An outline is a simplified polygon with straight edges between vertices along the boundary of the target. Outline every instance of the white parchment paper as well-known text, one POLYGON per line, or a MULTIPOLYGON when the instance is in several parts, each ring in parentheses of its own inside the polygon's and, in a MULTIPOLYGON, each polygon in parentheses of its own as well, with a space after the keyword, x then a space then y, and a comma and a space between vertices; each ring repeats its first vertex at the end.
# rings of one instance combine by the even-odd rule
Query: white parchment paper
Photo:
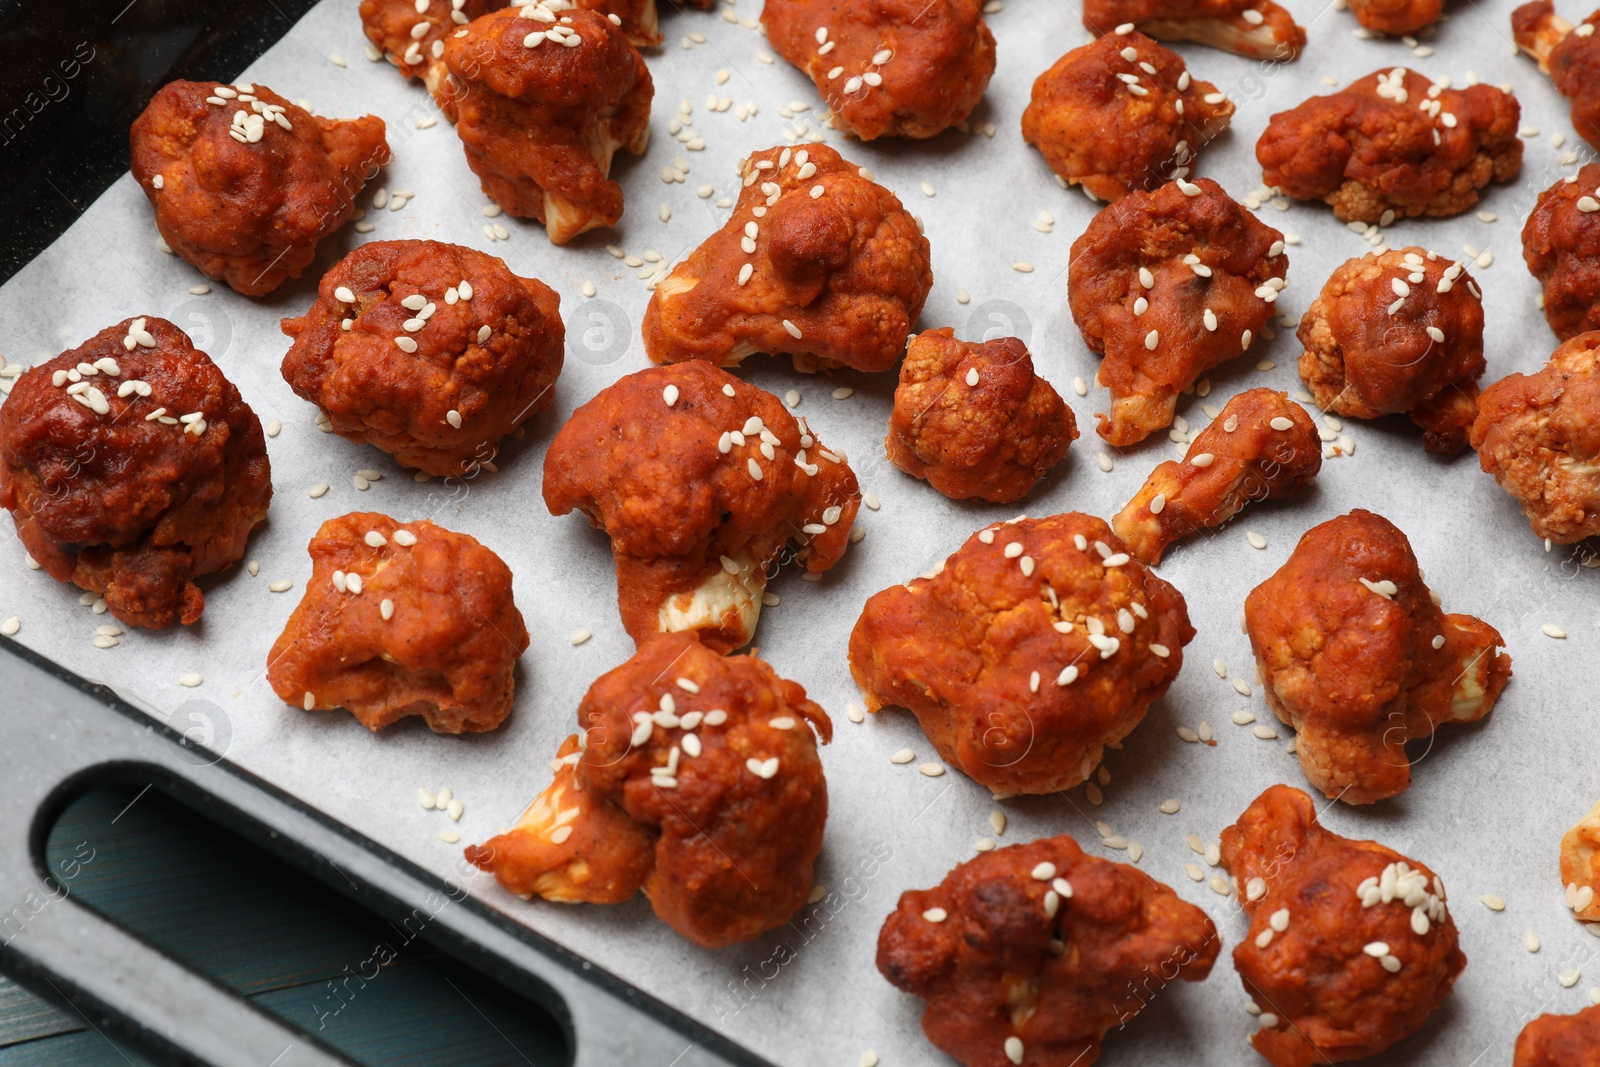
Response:
MULTIPOLYGON (((1239 619, 1244 594, 1281 564, 1306 528, 1361 505, 1404 528, 1446 609, 1481 614, 1505 635, 1516 675, 1488 721, 1439 735, 1403 797, 1365 809, 1334 806, 1325 822, 1346 835, 1377 838, 1442 872, 1470 963, 1445 1008, 1384 1061, 1437 1065, 1508 1064, 1515 1035, 1530 1012, 1579 1010, 1600 980, 1600 947, 1565 910, 1556 862, 1558 838, 1600 795, 1594 722, 1600 711, 1600 571, 1579 568, 1570 549, 1547 551, 1472 455, 1433 459, 1405 420, 1348 424, 1356 455, 1328 462, 1308 497, 1250 510, 1226 530, 1175 547, 1160 571, 1185 594, 1198 632, 1179 680, 1107 766, 1103 804, 1091 805, 1084 791, 999 803, 957 772, 931 779, 887 759, 903 746, 936 758, 907 712, 849 723, 848 631, 871 593, 929 569, 984 522, 1077 509, 1109 518, 1174 446, 1160 437, 1131 450, 1109 450, 1091 431, 1106 393, 1072 394, 1074 376, 1092 382, 1096 366, 1064 307, 1068 248, 1096 210, 1082 194, 1062 190, 1018 130, 1033 78, 1086 36, 1075 4, 1012 0, 988 19, 999 41, 999 70, 973 119, 998 127, 993 137, 952 132, 925 144, 828 141, 875 173, 925 220, 937 278, 921 325, 953 325, 962 337, 1017 334, 1074 409, 1085 436, 1023 507, 952 503, 888 466, 881 449, 895 376, 797 376, 784 361, 752 356, 741 374, 780 395, 791 389, 825 441, 844 451, 883 509, 860 513, 867 537, 818 584, 784 573, 758 633, 762 654, 834 714, 837 740, 823 752, 833 804, 819 876, 832 895, 789 927, 724 952, 700 951, 654 919, 643 899, 612 909, 520 902, 464 866, 440 830, 479 842, 507 824, 549 779, 548 763, 587 685, 633 651, 618 621, 609 543, 577 517, 551 518, 539 495, 544 447, 571 410, 614 379, 647 365, 637 331, 649 292, 605 244, 675 262, 722 223, 742 155, 817 130, 816 110, 782 116, 786 104, 817 101, 809 81, 766 53, 757 0, 720 5, 715 13, 663 11, 667 43, 648 58, 657 89, 649 154, 615 168, 628 197, 621 226, 557 249, 536 224, 501 218, 510 240, 488 242, 481 193, 454 133, 420 88, 364 56, 355 0, 326 0, 241 75, 336 116, 374 113, 387 120, 394 159, 376 185, 416 193, 401 211, 367 209, 373 233, 340 232, 306 276, 263 300, 187 290, 204 278, 160 249, 145 196, 124 176, 51 248, 0 289, 6 355, 13 364, 42 361, 129 314, 160 314, 186 328, 281 434, 269 442, 277 496, 245 559, 261 563, 210 583, 202 623, 162 633, 127 632, 112 650, 91 647, 99 617, 44 573, 28 570, 9 522, 0 523, 0 617, 21 616, 19 640, 177 725, 209 724, 229 758, 441 876, 461 879, 482 899, 780 1064, 852 1064, 870 1047, 888 1064, 949 1063, 919 1033, 920 1004, 889 987, 872 964, 878 927, 902 889, 932 884, 972 852, 997 807, 1010 817, 1000 844, 1068 831, 1095 854, 1128 859, 1099 845, 1094 818, 1143 844, 1142 868, 1215 916, 1226 950, 1208 982, 1162 989, 1142 1016, 1107 1040, 1107 1064, 1237 1064, 1257 1059, 1243 1044, 1254 1023, 1227 954, 1246 928, 1233 903, 1185 876, 1190 832, 1209 841, 1270 783, 1305 784, 1284 737, 1261 741, 1229 719, 1240 708, 1272 721, 1258 693, 1246 700, 1212 666, 1254 679, 1239 619), (309 305, 319 271, 362 239, 430 237, 484 248, 560 291, 570 347, 556 402, 503 457, 500 472, 463 484, 418 484, 380 452, 323 433, 277 372, 288 343, 277 322, 309 305), (439 738, 415 720, 373 736, 345 714, 309 714, 278 702, 263 679, 266 654, 311 573, 305 545, 322 520, 358 508, 435 521, 478 537, 508 560, 532 633, 510 722, 489 736, 439 738), (418 806, 417 788, 449 786, 467 807, 460 824, 418 806), (689 152, 667 132, 684 99, 705 150, 689 152), (1216 747, 1182 742, 1174 728, 1213 723, 1216 747), (688 180, 665 185, 660 171, 682 157, 688 180), (386 477, 360 492, 351 475, 370 466, 386 477), (1509 901, 1500 915, 1477 903, 1488 892, 1509 901), (1575 967, 1583 979, 1563 989, 1556 975, 1575 967), (1034 227, 1042 210, 1055 217, 1054 233, 1034 227), (1541 623, 1563 626, 1565 641, 1543 636, 1541 623), (205 675, 197 689, 177 684, 191 670, 205 675)), ((1522 180, 1488 190, 1481 208, 1499 217, 1400 222, 1385 237, 1459 257, 1468 242, 1495 260, 1474 273, 1485 292, 1488 378, 1539 368, 1556 343, 1535 307, 1536 285, 1520 263, 1519 225, 1538 192, 1593 155, 1572 135, 1565 102, 1509 42, 1509 2, 1456 3, 1421 58, 1399 40, 1357 40, 1349 13, 1289 0, 1311 37, 1304 59, 1279 67, 1183 45, 1190 68, 1238 101, 1233 128, 1201 154, 1199 169, 1242 200, 1262 182, 1252 148, 1269 115, 1370 71, 1407 64, 1428 75, 1515 85, 1529 134, 1522 180)), ((1262 206, 1265 221, 1297 236, 1281 311, 1298 317, 1336 264, 1370 247, 1320 205, 1262 206)), ((1211 376, 1213 405, 1250 386, 1298 389, 1292 329, 1211 376)), ((1179 405, 1193 429, 1208 422, 1197 397, 1179 405)))

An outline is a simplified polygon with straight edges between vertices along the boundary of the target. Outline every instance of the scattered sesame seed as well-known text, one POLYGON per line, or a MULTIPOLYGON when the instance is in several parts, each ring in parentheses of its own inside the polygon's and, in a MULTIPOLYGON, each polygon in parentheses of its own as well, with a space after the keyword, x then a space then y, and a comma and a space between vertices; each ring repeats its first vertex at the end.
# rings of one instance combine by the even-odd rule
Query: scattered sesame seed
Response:
POLYGON ((18 616, 14 615, 0 623, 0 634, 7 636, 14 636, 21 630, 21 621, 18 616))
POLYGON ((918 771, 925 776, 930 777, 937 777, 942 776, 945 772, 945 767, 939 763, 923 763, 918 766, 918 771))
POLYGON ((1506 906, 1505 900, 1500 896, 1493 894, 1486 894, 1479 897, 1481 903, 1490 910, 1496 912, 1501 912, 1505 910, 1506 906))
POLYGON ((1534 931, 1530 930, 1525 933, 1524 942, 1526 950, 1530 953, 1536 953, 1540 951, 1541 945, 1540 939, 1534 931))
POLYGON ((1542 633, 1546 636, 1555 639, 1565 639, 1567 635, 1566 631, 1557 625, 1550 623, 1545 623, 1540 628, 1542 633))
POLYGON ((1259 550, 1266 548, 1268 543, 1266 538, 1258 532, 1252 530, 1246 532, 1246 538, 1248 543, 1254 548, 1259 550))

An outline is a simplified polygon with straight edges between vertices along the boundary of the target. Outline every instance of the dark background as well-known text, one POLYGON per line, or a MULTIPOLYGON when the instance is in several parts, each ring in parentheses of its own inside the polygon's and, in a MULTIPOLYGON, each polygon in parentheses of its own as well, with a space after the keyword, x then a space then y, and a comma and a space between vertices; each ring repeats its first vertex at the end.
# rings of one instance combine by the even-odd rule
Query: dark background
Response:
POLYGON ((158 87, 173 79, 230 80, 314 5, 309 0, 0 0, 0 205, 0 282, 9 277, 46 247, 129 166, 127 130, 158 87))

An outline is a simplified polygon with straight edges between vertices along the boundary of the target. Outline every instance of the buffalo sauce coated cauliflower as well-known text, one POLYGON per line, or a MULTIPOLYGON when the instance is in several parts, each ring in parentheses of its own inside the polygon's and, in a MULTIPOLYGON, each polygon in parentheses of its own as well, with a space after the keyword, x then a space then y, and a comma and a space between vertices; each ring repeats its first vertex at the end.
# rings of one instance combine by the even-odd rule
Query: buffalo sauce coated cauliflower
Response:
POLYGON ((1010 336, 976 344, 955 339, 951 327, 924 332, 911 340, 901 368, 885 444, 889 460, 906 473, 927 480, 936 490, 953 499, 979 498, 993 502, 1009 502, 1023 498, 1063 457, 1078 434, 1074 416, 1051 385, 1035 373, 1031 356, 1023 342, 1010 336))
POLYGON ((1085 855, 1073 838, 1063 835, 984 853, 955 867, 937 887, 905 892, 879 932, 877 968, 892 985, 927 1002, 921 1024, 931 1043, 969 1067, 1088 1065, 1097 1061, 1106 1032, 1127 1022, 1143 1008, 1154 983, 1205 980, 1221 948, 1215 927, 1205 913, 1135 867, 1085 855))
POLYGON ((270 652, 267 678, 280 699, 309 711, 343 707, 373 732, 409 715, 421 715, 434 732, 455 734, 493 730, 511 713, 516 663, 530 640, 512 595, 512 573, 499 556, 472 537, 423 521, 400 523, 383 514, 355 512, 324 522, 308 547, 315 568, 304 595, 270 652))
POLYGON ((1444 0, 1349 0, 1349 8, 1363 27, 1374 32, 1396 36, 1412 35, 1439 21, 1444 0))
POLYGON ((639 644, 658 632, 696 630, 707 645, 723 652, 746 645, 754 633, 767 580, 788 545, 798 546, 794 558, 814 574, 827 570, 843 556, 861 497, 855 476, 842 455, 829 450, 773 396, 701 360, 647 370, 620 379, 578 409, 553 440, 545 458, 544 499, 553 515, 579 510, 610 535, 616 564, 619 606, 625 628, 639 644))
POLYGON ((1097 378, 1112 391, 1110 415, 1097 414, 1099 436, 1117 446, 1131 445, 1172 423, 1178 396, 1208 370, 1245 353, 1273 314, 1275 301, 1286 284, 1288 265, 1281 233, 1261 223, 1208 178, 1192 183, 1179 179, 1150 192, 1133 192, 1101 211, 1073 244, 1070 255, 1068 296, 1073 318, 1089 348, 1105 354, 1097 378))
POLYGON ((622 30, 601 13, 543 0, 482 16, 445 39, 444 62, 449 69, 434 92, 444 112, 455 123, 470 167, 478 175, 484 193, 509 214, 539 220, 554 243, 563 245, 592 228, 614 225, 623 215, 623 188, 608 176, 613 155, 619 147, 641 156, 648 142, 653 83, 643 60, 622 30))
POLYGON ((983 94, 996 65, 994 39, 981 15, 982 0, 858 0, 844 5, 832 0, 766 0, 760 18, 774 50, 810 77, 831 110, 833 124, 865 141, 887 136, 925 139, 964 122, 983 94))
POLYGON ((1210 83, 1191 78, 1182 58, 1139 32, 1112 33, 1067 53, 1034 82, 1031 101, 1022 118, 1023 140, 1038 147, 1053 171, 1070 184, 1080 184, 1097 199, 1113 201, 1133 190, 1151 190, 1171 179, 1190 176, 1198 150, 1227 128, 1235 106, 1210 83))
POLYGON ((1525 224, 1522 235, 1524 261, 1542 288, 1544 317, 1552 330, 1563 342, 1585 331, 1600 329, 1600 164, 1592 163, 1583 167, 1576 176, 1559 180, 1539 196, 1525 224))
POLYGON ((1207 428, 1195 436, 1183 460, 1158 464, 1140 490, 1113 520, 1113 528, 1128 545, 1130 553, 1151 566, 1158 564, 1167 545, 1203 529, 1223 525, 1251 501, 1293 496, 1307 489, 1321 468, 1321 448, 1317 432, 1305 410, 1283 393, 1259 387, 1233 397, 1207 428))
POLYGON ((686 633, 651 637, 629 661, 596 679, 577 709, 581 733, 567 738, 554 762, 554 779, 508 831, 465 850, 466 858, 515 894, 561 902, 620 903, 643 889, 656 915, 689 941, 710 949, 752 939, 788 921, 809 895, 828 809, 827 789, 816 745, 832 736, 829 718, 799 684, 782 678, 755 656, 723 656, 686 633))
POLYGON ((1515 97, 1487 84, 1449 90, 1402 66, 1366 76, 1334 94, 1311 97, 1293 109, 1273 115, 1255 150, 1268 184, 1297 199, 1326 201, 1338 219, 1386 225, 1396 217, 1453 216, 1472 208, 1489 182, 1510 182, 1520 173, 1522 145, 1517 135, 1520 107, 1515 97))
POLYGON ((1412 739, 1430 737, 1443 723, 1475 721, 1490 713, 1512 671, 1498 631, 1476 617, 1443 613, 1423 580, 1406 535, 1380 516, 1360 509, 1316 526, 1304 535, 1284 566, 1250 593, 1245 602, 1245 622, 1269 705, 1281 721, 1297 730, 1296 750, 1305 777, 1326 796, 1361 805, 1398 795, 1410 785, 1411 763, 1404 746, 1412 739))
POLYGON ((1429 453, 1449 454, 1465 447, 1469 430, 1477 414, 1478 379, 1485 369, 1481 291, 1462 265, 1418 247, 1370 253, 1338 266, 1300 321, 1297 336, 1305 347, 1298 368, 1318 408, 1340 415, 1366 419, 1405 412, 1424 432, 1424 446, 1429 453))
POLYGON ((1520 1033, 1515 1046, 1513 1067, 1600 1067, 1600 1006, 1593 1006, 1571 1015, 1542 1014, 1527 1024, 1520 1033))
POLYGON ((1189 41, 1259 60, 1284 61, 1296 59, 1306 44, 1305 30, 1295 23, 1289 11, 1273 0, 1086 0, 1083 6, 1083 25, 1096 35, 1135 28, 1153 38, 1170 42, 1189 41))
POLYGON ((497 455, 501 438, 550 405, 563 361, 564 332, 556 293, 540 281, 515 275, 498 258, 461 246, 430 241, 369 241, 350 253, 321 278, 318 298, 302 317, 282 320, 282 328, 294 341, 281 369, 295 393, 317 405, 340 436, 368 443, 395 456, 399 463, 438 476, 471 476, 497 455))
POLYGON ((1544 368, 1533 374, 1511 374, 1487 388, 1479 398, 1479 413, 1471 431, 1471 444, 1478 453, 1480 465, 1520 504, 1538 538, 1569 545, 1600 533, 1600 416, 1600 332, 1581 333, 1557 348, 1544 368))
POLYGON ((646 353, 658 364, 700 359, 728 367, 757 352, 792 354, 798 370, 845 366, 864 371, 886 371, 899 359, 932 285, 929 245, 917 222, 894 195, 826 145, 812 144, 757 152, 742 164, 743 188, 731 218, 655 287, 642 327, 646 353))
POLYGON ((349 120, 320 118, 265 87, 247 83, 173 81, 159 89, 130 129, 131 171, 153 207, 158 230, 169 248, 204 274, 250 297, 268 294, 313 262, 318 243, 350 219, 362 188, 390 158, 383 120, 370 116, 349 120))
POLYGON ((1600 890, 1600 803, 1597 803, 1580 821, 1567 831, 1560 842, 1559 855, 1559 867, 1562 881, 1566 888, 1566 904, 1579 919, 1588 922, 1600 921, 1600 899, 1596 898, 1600 890))
POLYGON ((1311 797, 1297 789, 1277 784, 1263 792, 1221 836, 1221 858, 1235 882, 1250 932, 1233 950, 1234 965, 1260 1014, 1250 1044, 1274 1067, 1314 1067, 1375 1056, 1421 1028, 1449 994, 1466 963, 1441 879, 1431 869, 1376 842, 1350 840, 1322 827, 1311 797))
POLYGON ((1075 513, 987 526, 948 558, 938 574, 888 588, 869 599, 850 637, 851 670, 873 712, 890 704, 910 709, 941 756, 999 796, 1066 790, 1089 779, 1107 747, 1130 733, 1180 672, 1183 648, 1194 636, 1182 595, 1131 556, 1102 520, 1075 513))
POLYGON ((9 510, 28 554, 48 575, 104 597, 104 608, 126 625, 157 629, 199 621, 205 597, 194 579, 226 570, 243 556, 251 531, 266 518, 272 491, 270 466, 260 421, 219 367, 175 324, 152 316, 127 319, 20 376, 0 410, 0 506, 9 510))
POLYGON ((1596 11, 1577 27, 1555 14, 1552 0, 1537 0, 1517 7, 1511 15, 1513 36, 1518 48, 1537 61, 1541 71, 1548 74, 1557 91, 1571 100, 1571 120, 1575 131, 1592 146, 1600 146, 1600 41, 1596 41, 1595 30, 1600 23, 1600 11, 1596 11))

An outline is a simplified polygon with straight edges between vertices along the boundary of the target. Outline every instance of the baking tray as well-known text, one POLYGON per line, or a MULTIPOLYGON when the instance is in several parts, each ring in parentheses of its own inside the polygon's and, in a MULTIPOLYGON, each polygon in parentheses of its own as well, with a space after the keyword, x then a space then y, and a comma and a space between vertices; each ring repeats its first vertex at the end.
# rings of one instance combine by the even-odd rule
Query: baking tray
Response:
MULTIPOLYGON (((1546 549, 1473 457, 1430 458, 1404 420, 1344 424, 1356 454, 1327 462, 1311 494, 1253 508, 1227 527, 1173 548, 1160 572, 1185 594, 1198 632, 1181 676, 1120 752, 1110 753, 1099 805, 1084 790, 998 802, 957 772, 929 778, 887 759, 901 747, 934 757, 909 714, 887 711, 856 726, 844 714, 859 699, 845 660, 849 629, 872 592, 932 569, 974 529, 1020 511, 1113 513, 1176 447, 1161 437, 1134 449, 1112 450, 1091 433, 1105 391, 1073 392, 1097 367, 1064 306, 1067 251, 1096 206, 1059 186, 1017 131, 1033 77, 1085 38, 1075 6, 1011 0, 988 18, 999 42, 999 69, 967 132, 918 143, 858 144, 821 129, 810 82, 766 53, 754 0, 662 14, 667 43, 648 59, 657 88, 648 155, 616 166, 629 206, 619 228, 555 249, 536 225, 482 215, 486 203, 451 131, 420 90, 364 59, 353 0, 325 0, 241 74, 334 114, 376 113, 388 121, 395 158, 377 185, 416 193, 401 211, 366 211, 372 234, 346 229, 326 245, 319 269, 362 239, 426 236, 484 248, 560 291, 569 352, 554 403, 502 457, 498 474, 418 484, 381 454, 322 433, 276 372, 287 343, 275 323, 310 303, 318 268, 264 300, 186 292, 200 278, 156 249, 150 210, 128 177, 117 181, 52 248, 0 289, 10 359, 34 363, 131 314, 161 314, 189 330, 280 434, 269 441, 277 495, 245 558, 261 564, 209 584, 205 620, 186 631, 123 634, 116 649, 92 648, 98 617, 67 588, 24 568, 19 544, 0 545, 0 616, 21 616, 20 644, 115 693, 158 723, 213 722, 224 761, 429 876, 462 884, 476 909, 584 960, 755 1057, 781 1064, 852 1063, 870 1047, 887 1063, 949 1063, 920 1036, 920 1004, 884 983, 873 966, 877 929, 902 889, 934 884, 988 835, 991 810, 1009 815, 1002 843, 1065 832, 1108 859, 1130 858, 1098 844, 1097 818, 1143 846, 1139 867, 1211 913, 1228 948, 1247 928, 1233 903, 1185 876, 1191 832, 1210 842, 1268 784, 1305 785, 1284 737, 1262 741, 1229 720, 1237 708, 1267 716, 1257 687, 1245 698, 1232 685, 1254 671, 1238 619, 1245 593, 1281 564, 1304 529, 1359 505, 1382 513, 1406 531, 1446 609, 1482 615, 1504 634, 1517 673, 1492 717, 1418 746, 1415 785, 1400 798, 1368 808, 1327 810, 1327 825, 1347 835, 1377 838, 1441 871, 1470 962, 1447 1005, 1385 1062, 1502 1064, 1529 1013, 1578 1010, 1600 980, 1596 946, 1565 909, 1554 858, 1560 834, 1594 802, 1593 694, 1600 690, 1599 572, 1583 567, 1582 549, 1546 549), (550 518, 539 495, 543 450, 562 420, 604 385, 646 365, 638 332, 654 257, 676 262, 724 220, 744 153, 820 133, 898 194, 927 226, 936 280, 921 325, 952 325, 962 337, 1019 335, 1073 408, 1086 435, 1024 505, 953 503, 888 466, 881 449, 894 376, 796 374, 784 360, 752 357, 739 374, 797 404, 831 448, 842 450, 883 507, 861 512, 866 538, 818 583, 782 573, 757 635, 761 654, 835 716, 836 741, 822 752, 834 803, 818 874, 829 896, 756 942, 714 952, 691 947, 654 919, 643 899, 616 908, 568 907, 511 898, 436 836, 448 827, 477 842, 508 825, 548 779, 548 764, 587 685, 633 650, 617 619, 608 542, 576 517, 550 518), (311 715, 277 702, 262 678, 267 651, 311 570, 304 545, 322 520, 357 508, 434 521, 478 537, 508 560, 532 633, 511 721, 486 737, 437 738, 415 721, 372 736, 343 714, 311 715), (417 806, 416 790, 448 785, 467 805, 459 826, 417 806), (705 150, 691 152, 668 133, 685 100, 705 150), (1212 723, 1217 745, 1185 744, 1176 728, 1212 723), (648 262, 631 268, 605 251, 608 242, 648 262), (351 479, 362 467, 385 473, 364 492, 351 479), (661 179, 679 156, 689 169, 683 183, 661 179), (1498 915, 1476 903, 1487 892, 1510 902, 1498 915), (504 226, 510 240, 489 242, 484 224, 504 226), (1584 978, 1564 989, 1556 975, 1575 967, 1584 978), (186 690, 177 678, 196 670, 205 684, 186 690)), ((1407 64, 1425 74, 1514 85, 1530 130, 1521 180, 1488 190, 1478 216, 1397 222, 1384 237, 1460 257, 1468 243, 1493 257, 1472 270, 1485 292, 1488 378, 1539 368, 1555 344, 1535 305, 1536 285, 1519 263, 1518 226, 1539 191, 1589 159, 1548 81, 1510 47, 1509 4, 1461 4, 1426 42, 1358 39, 1349 13, 1291 2, 1310 38, 1304 59, 1281 67, 1181 45, 1192 71, 1236 99, 1234 126, 1201 154, 1199 170, 1243 200, 1261 185, 1252 145, 1271 114, 1369 71, 1407 64)), ((1106 1063, 1248 1063, 1246 998, 1225 953, 1207 983, 1168 987, 1106 1044, 1106 1063)), ((1259 216, 1296 237, 1281 311, 1297 317, 1336 265, 1370 247, 1320 206, 1266 201, 1259 216)), ((1244 387, 1298 388, 1293 331, 1282 328, 1179 405, 1190 428, 1244 387)))

